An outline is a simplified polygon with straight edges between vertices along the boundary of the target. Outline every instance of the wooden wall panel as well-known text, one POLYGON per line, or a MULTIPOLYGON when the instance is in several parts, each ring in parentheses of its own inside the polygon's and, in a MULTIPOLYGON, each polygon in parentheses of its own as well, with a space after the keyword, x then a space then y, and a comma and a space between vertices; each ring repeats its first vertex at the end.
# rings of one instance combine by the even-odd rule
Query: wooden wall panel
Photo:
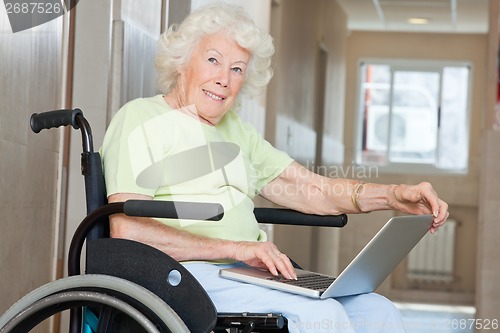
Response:
POLYGON ((0 273, 0 313, 2 313, 17 300, 33 289, 50 281, 54 277, 55 262, 56 223, 60 130, 45 131, 37 135, 31 132, 29 125, 30 115, 35 112, 41 112, 61 107, 62 81, 62 57, 63 19, 60 18, 35 28, 12 34, 5 16, 1 16, 0 21, 0 171, 0 259, 2 266, 0 273))

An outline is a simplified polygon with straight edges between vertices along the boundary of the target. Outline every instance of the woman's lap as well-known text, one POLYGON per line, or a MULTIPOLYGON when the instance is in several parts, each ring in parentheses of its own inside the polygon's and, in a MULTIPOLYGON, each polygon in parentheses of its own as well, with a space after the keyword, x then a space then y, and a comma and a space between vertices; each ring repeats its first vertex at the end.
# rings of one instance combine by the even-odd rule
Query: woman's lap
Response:
POLYGON ((220 278, 217 273, 222 266, 205 263, 188 263, 183 265, 194 275, 207 291, 216 307, 218 312, 257 312, 266 313, 273 312, 282 314, 289 320, 289 332, 405 332, 399 312, 389 300, 375 293, 331 299, 320 300, 269 289, 253 285, 220 278))

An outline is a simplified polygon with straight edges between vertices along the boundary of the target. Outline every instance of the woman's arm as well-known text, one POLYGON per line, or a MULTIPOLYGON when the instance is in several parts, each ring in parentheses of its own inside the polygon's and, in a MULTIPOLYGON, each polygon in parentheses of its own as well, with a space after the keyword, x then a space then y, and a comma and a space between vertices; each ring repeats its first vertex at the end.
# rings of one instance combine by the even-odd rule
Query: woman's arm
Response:
MULTIPOLYGON (((110 232, 112 238, 123 238, 133 240, 150 245, 166 253, 178 261, 231 259, 241 261, 255 267, 265 268, 275 275, 279 272, 287 278, 296 278, 295 272, 289 259, 271 242, 255 242, 233 241, 200 236, 168 226, 152 218, 130 217, 123 214, 117 214, 110 217, 110 232)), ((108 202, 123 202, 130 199, 145 200, 152 200, 149 196, 127 193, 109 195, 108 202)))
POLYGON ((261 191, 261 195, 267 199, 277 204, 306 213, 324 215, 330 214, 334 215, 346 213, 361 213, 379 210, 397 210, 412 214, 434 214, 434 222, 431 232, 435 232, 445 221, 448 216, 448 205, 438 197, 431 184, 423 182, 417 185, 388 185, 369 183, 363 183, 355 180, 323 177, 310 171, 296 162, 292 162, 281 175, 265 186, 261 191))

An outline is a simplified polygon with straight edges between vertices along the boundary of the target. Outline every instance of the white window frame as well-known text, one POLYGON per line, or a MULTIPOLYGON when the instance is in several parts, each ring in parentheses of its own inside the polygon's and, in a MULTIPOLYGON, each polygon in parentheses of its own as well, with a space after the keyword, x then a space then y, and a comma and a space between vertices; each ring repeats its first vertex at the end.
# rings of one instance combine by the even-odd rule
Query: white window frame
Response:
MULTIPOLYGON (((356 103, 354 133, 354 165, 359 168, 370 167, 376 167, 378 172, 385 174, 391 173, 396 174, 425 174, 438 175, 445 174, 466 175, 469 169, 470 149, 470 127, 472 86, 474 71, 473 64, 468 61, 454 61, 407 59, 379 58, 359 58, 357 66, 356 103), (468 91, 467 101, 466 120, 465 142, 467 143, 467 166, 465 170, 449 169, 439 168, 432 164, 418 163, 410 163, 392 162, 388 159, 386 164, 382 165, 375 163, 363 162, 362 159, 363 148, 362 144, 364 115, 361 109, 364 104, 363 96, 361 87, 363 82, 363 74, 361 69, 363 64, 386 65, 391 66, 391 71, 395 68, 408 70, 431 71, 436 71, 437 68, 443 68, 448 66, 455 67, 461 66, 469 68, 468 91)), ((439 143, 439 131, 438 129, 437 138, 439 143)))

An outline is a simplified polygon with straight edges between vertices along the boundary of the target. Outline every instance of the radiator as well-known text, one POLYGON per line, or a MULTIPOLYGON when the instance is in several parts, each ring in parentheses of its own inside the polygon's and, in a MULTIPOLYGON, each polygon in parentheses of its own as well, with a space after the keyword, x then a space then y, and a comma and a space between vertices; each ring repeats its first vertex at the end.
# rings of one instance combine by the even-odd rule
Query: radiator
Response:
POLYGON ((426 234, 410 253, 408 257, 407 275, 408 279, 415 281, 428 282, 452 282, 454 277, 453 270, 455 242, 455 237, 457 222, 449 219, 435 234, 431 235, 430 233, 426 234))

